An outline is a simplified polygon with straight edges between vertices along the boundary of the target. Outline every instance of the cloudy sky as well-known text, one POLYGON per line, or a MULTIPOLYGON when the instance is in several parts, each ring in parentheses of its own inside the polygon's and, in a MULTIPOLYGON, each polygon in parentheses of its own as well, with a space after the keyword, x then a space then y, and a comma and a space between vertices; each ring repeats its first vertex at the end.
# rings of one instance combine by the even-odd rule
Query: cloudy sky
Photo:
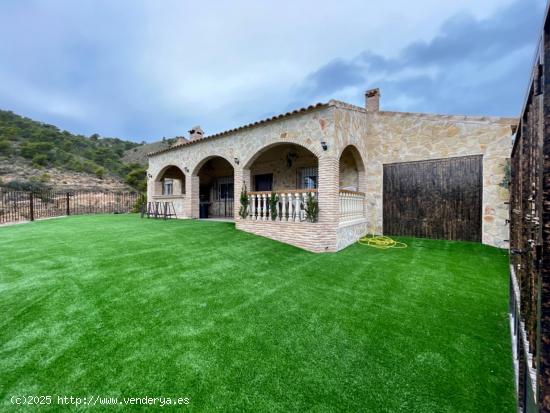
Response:
POLYGON ((198 123, 210 134, 312 103, 333 98, 362 105, 364 90, 374 87, 382 88, 382 109, 387 110, 487 115, 518 116, 522 104, 544 12, 545 0, 374 0, 302 1, 238 0, 217 2, 134 0, 0 0, 0 107, 74 132, 149 141, 183 134, 198 123))

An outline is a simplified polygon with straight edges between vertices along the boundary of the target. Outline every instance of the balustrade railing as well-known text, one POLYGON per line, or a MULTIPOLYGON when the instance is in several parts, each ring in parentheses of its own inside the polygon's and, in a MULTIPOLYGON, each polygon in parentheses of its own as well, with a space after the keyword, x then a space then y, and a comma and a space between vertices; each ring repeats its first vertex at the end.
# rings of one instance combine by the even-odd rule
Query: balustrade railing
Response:
POLYGON ((365 214, 365 194, 361 192, 346 190, 341 189, 339 193, 340 201, 340 222, 350 221, 358 219, 364 218, 365 214))
POLYGON ((270 204, 271 195, 274 194, 277 196, 277 201, 275 204, 277 214, 275 219, 276 221, 297 222, 301 222, 306 220, 306 210, 308 199, 308 194, 312 195, 314 199, 317 197, 317 189, 298 189, 296 190, 287 190, 268 192, 249 192, 248 195, 249 200, 248 219, 260 221, 269 221, 273 220, 273 216, 270 204))

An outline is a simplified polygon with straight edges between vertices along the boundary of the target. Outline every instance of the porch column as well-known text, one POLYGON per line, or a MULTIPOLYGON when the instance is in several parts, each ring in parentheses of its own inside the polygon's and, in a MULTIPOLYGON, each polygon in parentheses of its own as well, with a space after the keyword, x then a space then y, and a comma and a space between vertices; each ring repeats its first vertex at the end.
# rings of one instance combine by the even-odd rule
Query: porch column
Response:
POLYGON ((326 154, 319 157, 318 186, 319 218, 319 223, 326 226, 327 241, 329 240, 334 242, 334 249, 336 244, 336 231, 339 221, 339 159, 326 154))
MULTIPOLYGON (((241 206, 240 201, 240 197, 243 186, 243 182, 246 184, 247 192, 251 192, 251 175, 249 169, 244 169, 238 165, 234 165, 234 214, 235 220, 241 220, 241 217, 239 215, 239 211, 241 206)), ((249 205, 249 210, 251 207, 249 205)))
POLYGON ((161 192, 157 192, 158 190, 162 188, 160 182, 155 181, 154 174, 150 179, 148 176, 151 172, 147 171, 147 200, 150 202, 154 201, 153 200, 152 196, 161 192))
POLYGON ((192 218, 199 218, 199 176, 193 176, 190 172, 184 176, 186 176, 186 195, 184 201, 184 216, 192 218))
POLYGON ((363 199, 362 203, 363 213, 363 217, 366 218, 367 208, 366 194, 367 192, 367 177, 366 172, 364 168, 359 168, 358 175, 358 186, 357 191, 362 192, 366 195, 365 196, 363 199))
POLYGON ((182 190, 184 185, 182 181, 179 179, 174 179, 173 182, 173 194, 176 195, 180 195, 183 193, 182 190))

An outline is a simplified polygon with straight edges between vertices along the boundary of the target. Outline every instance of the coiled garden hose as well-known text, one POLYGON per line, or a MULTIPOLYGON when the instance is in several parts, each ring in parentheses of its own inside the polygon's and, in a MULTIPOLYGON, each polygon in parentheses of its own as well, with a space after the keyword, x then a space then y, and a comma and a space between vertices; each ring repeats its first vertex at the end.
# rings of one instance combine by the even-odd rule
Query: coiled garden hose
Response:
POLYGON ((362 245, 366 245, 371 247, 380 249, 403 248, 407 248, 407 244, 402 242, 396 241, 389 237, 385 236, 366 235, 358 240, 358 243, 362 245))

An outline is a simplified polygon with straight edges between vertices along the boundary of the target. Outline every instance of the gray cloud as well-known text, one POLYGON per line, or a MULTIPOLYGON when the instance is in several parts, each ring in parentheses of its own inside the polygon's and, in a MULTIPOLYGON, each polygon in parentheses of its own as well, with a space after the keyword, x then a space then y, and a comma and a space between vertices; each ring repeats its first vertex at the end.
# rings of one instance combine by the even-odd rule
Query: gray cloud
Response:
POLYGON ((296 103, 342 96, 350 98, 350 89, 354 90, 351 96, 354 103, 361 104, 364 90, 373 87, 381 87, 383 97, 383 108, 387 110, 405 110, 473 114, 502 115, 518 115, 544 13, 544 2, 540 0, 518 0, 485 19, 477 19, 465 12, 449 18, 441 27, 438 35, 428 42, 415 41, 401 49, 395 58, 387 58, 366 49, 351 60, 336 59, 308 75, 295 89, 296 103))
POLYGON ((526 83, 544 0, 463 0, 459 2, 430 0, 375 2, 360 0, 341 0, 336 8, 330 0, 301 0, 294 2, 291 10, 283 4, 243 0, 216 4, 215 8, 206 3, 166 0, 161 3, 148 0, 23 0, 0 2, 0 107, 79 133, 117 136, 140 141, 181 134, 197 123, 209 134, 230 128, 320 100, 335 98, 362 105, 362 92, 368 87, 382 87, 384 109, 422 111, 503 114, 517 114, 526 83))

